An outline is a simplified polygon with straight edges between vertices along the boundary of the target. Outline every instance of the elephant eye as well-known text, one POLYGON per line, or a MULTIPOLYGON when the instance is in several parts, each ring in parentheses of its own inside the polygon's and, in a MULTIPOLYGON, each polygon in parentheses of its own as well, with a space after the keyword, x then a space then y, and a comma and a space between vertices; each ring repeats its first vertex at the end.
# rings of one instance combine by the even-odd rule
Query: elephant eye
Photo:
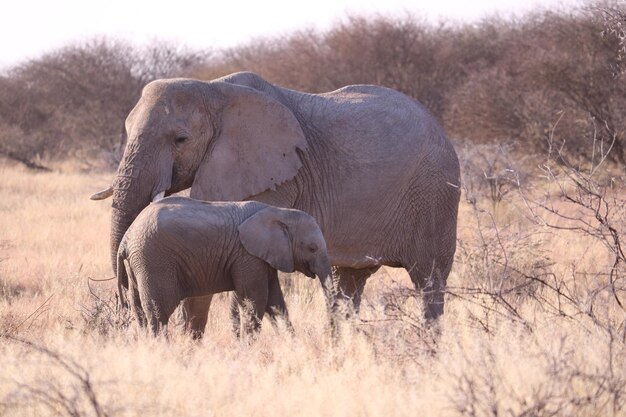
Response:
POLYGON ((312 254, 313 253, 317 252, 318 248, 317 245, 313 244, 309 246, 309 250, 312 254))
POLYGON ((184 143, 188 138, 184 136, 180 136, 182 137, 177 137, 175 140, 175 144, 178 145, 180 145, 184 143))

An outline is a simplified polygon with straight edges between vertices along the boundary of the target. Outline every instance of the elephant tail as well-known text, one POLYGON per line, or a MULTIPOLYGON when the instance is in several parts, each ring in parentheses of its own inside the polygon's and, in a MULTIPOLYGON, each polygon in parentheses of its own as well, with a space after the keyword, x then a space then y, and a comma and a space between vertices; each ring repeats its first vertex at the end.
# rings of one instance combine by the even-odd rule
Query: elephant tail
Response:
POLYGON ((138 283, 131 265, 128 258, 127 248, 125 240, 122 241, 118 250, 117 261, 118 293, 119 291, 120 302, 123 308, 129 308, 130 302, 136 318, 140 326, 145 327, 147 323, 146 317, 142 307, 138 289, 138 283), (130 299, 127 299, 127 294, 130 299))
POLYGON ((118 251, 117 258, 117 268, 118 290, 120 301, 122 308, 128 308, 128 302, 125 296, 126 291, 129 287, 128 277, 127 272, 125 265, 125 261, 127 257, 126 250, 126 246, 123 241, 118 251))
POLYGON ((130 295, 130 300, 132 304, 132 309, 135 315, 136 320, 141 327, 147 327, 147 322, 146 315, 141 304, 141 300, 139 294, 138 283, 133 270, 127 258, 124 258, 122 261, 128 276, 128 292, 130 295))

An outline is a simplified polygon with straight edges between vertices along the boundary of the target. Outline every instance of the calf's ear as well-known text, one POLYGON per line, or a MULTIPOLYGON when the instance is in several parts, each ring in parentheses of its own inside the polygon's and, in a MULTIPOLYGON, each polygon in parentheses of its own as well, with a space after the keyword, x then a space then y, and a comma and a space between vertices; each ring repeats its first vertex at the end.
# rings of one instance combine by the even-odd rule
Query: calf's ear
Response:
POLYGON ((238 229, 240 240, 247 252, 265 261, 274 268, 284 272, 294 272, 294 263, 293 254, 291 248, 291 238, 288 227, 282 220, 276 209, 270 208, 266 208, 256 213, 241 224, 238 229))

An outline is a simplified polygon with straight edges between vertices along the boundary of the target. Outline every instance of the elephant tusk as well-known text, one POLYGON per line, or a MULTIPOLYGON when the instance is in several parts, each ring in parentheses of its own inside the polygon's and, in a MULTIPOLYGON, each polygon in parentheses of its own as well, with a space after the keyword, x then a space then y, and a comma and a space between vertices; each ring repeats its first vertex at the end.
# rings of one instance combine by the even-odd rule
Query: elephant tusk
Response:
POLYGON ((90 196, 90 200, 103 200, 108 198, 112 196, 113 194, 113 189, 114 188, 110 187, 109 188, 93 194, 90 196))
POLYGON ((164 190, 153 197, 152 202, 157 202, 162 199, 164 198, 165 194, 164 190))

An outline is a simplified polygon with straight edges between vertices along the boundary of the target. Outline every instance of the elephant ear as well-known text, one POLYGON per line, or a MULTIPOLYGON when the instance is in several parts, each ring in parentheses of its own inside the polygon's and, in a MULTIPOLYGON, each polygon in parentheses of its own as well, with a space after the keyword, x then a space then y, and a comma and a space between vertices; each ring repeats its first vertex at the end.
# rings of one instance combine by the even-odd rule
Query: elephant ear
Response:
POLYGON ((275 187, 295 176, 302 165, 296 149, 306 150, 307 143, 300 125, 291 110, 267 94, 248 87, 219 82, 209 84, 218 91, 225 104, 220 112, 217 130, 219 132, 210 147, 196 174, 191 190, 191 196, 198 199, 214 201, 240 201, 275 187))
POLYGON ((240 240, 248 253, 265 261, 274 268, 284 272, 294 272, 294 262, 288 226, 281 219, 275 208, 266 208, 256 213, 241 224, 238 228, 240 240))

